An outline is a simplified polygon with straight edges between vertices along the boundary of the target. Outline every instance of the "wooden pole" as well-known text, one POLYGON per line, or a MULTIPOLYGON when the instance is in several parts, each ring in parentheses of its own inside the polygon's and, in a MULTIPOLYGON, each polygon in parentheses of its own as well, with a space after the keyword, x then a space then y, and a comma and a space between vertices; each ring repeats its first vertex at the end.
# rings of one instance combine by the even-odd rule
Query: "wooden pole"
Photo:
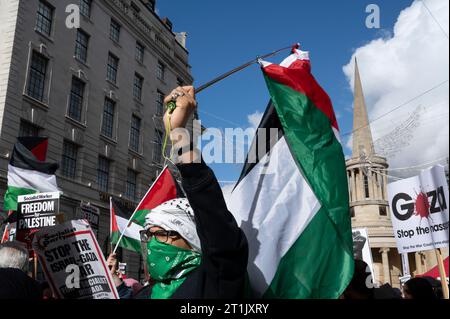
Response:
POLYGON ((441 251, 439 248, 435 249, 435 250, 437 261, 438 266, 441 280, 441 284, 442 286, 444 299, 449 299, 449 290, 446 278, 446 274, 445 270, 442 256, 441 251))
POLYGON ((33 275, 33 279, 37 280, 38 264, 38 260, 36 254, 36 253, 33 254, 34 268, 33 275))

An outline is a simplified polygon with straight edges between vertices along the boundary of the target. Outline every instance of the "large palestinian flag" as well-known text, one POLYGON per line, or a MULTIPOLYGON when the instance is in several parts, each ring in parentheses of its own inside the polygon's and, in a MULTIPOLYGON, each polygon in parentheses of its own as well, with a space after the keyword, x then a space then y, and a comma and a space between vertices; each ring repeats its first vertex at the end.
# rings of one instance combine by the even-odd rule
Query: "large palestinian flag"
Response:
POLYGON ((239 181, 230 197, 229 206, 248 238, 250 259, 248 269, 251 285, 257 297, 278 298, 338 298, 348 284, 353 274, 352 234, 349 210, 348 189, 344 156, 338 135, 338 127, 330 99, 312 76, 308 53, 296 50, 280 65, 261 62, 263 71, 272 100, 263 117, 258 133, 252 145, 239 181))
POLYGON ((4 210, 13 211, 17 209, 17 196, 45 192, 53 192, 58 191, 55 174, 58 167, 57 163, 49 163, 45 162, 48 143, 48 139, 39 137, 19 137, 17 142, 14 147, 8 167, 8 187, 4 197, 4 210))
POLYGON ((151 210, 167 201, 183 196, 178 184, 173 177, 168 167, 165 167, 136 208, 133 214, 127 213, 117 205, 113 199, 111 199, 111 243, 122 247, 133 251, 140 252, 140 230, 142 230, 145 223, 145 217, 151 210))

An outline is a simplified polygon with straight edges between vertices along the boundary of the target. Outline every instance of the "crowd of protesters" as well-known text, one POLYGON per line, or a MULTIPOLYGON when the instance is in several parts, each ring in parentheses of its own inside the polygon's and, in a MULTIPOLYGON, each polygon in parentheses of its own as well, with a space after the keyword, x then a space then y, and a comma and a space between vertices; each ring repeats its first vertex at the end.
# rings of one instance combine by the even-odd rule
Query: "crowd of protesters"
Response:
MULTIPOLYGON (((247 281, 248 247, 246 237, 227 208, 219 185, 212 170, 204 163, 190 141, 184 141, 181 135, 172 134, 179 128, 184 128, 196 105, 193 87, 179 87, 166 98, 165 104, 173 100, 177 102, 175 111, 165 114, 165 121, 172 130, 170 136, 174 143, 181 146, 177 166, 182 178, 182 183, 187 199, 178 199, 165 203, 147 215, 144 230, 141 234, 141 241, 148 280, 142 284, 130 278, 124 279, 117 266, 119 262, 114 254, 109 255, 107 262, 121 299, 239 299, 252 297, 247 281), (175 262, 167 263, 168 258, 175 262)), ((34 280, 30 277, 28 248, 18 242, 8 242, 0 245, 0 299, 52 299, 53 295, 48 284, 34 280)), ((374 287, 368 265, 360 260, 355 260, 355 271, 352 279, 340 299, 442 299, 442 293, 425 278, 414 278, 405 283, 402 291, 386 284, 380 287, 374 287)))
MULTIPOLYGON (((17 299, 42 300, 55 299, 47 282, 40 282, 32 278, 27 250, 26 246, 19 242, 15 241, 0 244, 0 299, 17 299)), ((359 260, 355 260, 355 270, 354 275, 349 285, 342 295, 341 299, 357 300, 372 299, 406 299, 435 300, 443 298, 442 290, 437 280, 430 277, 420 277, 412 278, 403 285, 402 290, 392 287, 388 284, 377 287, 371 286, 371 275, 367 264, 363 261, 359 260)), ((116 283, 119 292, 122 292, 121 298, 132 299, 147 299, 150 290, 155 283, 151 281, 141 283, 134 279, 130 278, 123 279, 120 273, 115 266, 110 269, 118 279, 116 283)), ((117 261, 113 255, 108 259, 109 265, 116 265, 117 261)))

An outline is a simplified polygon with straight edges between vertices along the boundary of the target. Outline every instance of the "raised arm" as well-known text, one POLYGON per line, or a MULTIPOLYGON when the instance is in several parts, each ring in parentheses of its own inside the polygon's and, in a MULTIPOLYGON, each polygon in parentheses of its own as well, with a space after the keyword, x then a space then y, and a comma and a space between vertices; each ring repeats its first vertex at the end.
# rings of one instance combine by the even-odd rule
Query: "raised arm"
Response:
POLYGON ((184 128, 188 120, 195 110, 197 104, 195 100, 195 93, 193 87, 179 87, 166 98, 165 104, 176 98, 176 108, 171 115, 168 111, 164 118, 166 127, 171 127, 171 138, 176 146, 175 152, 181 149, 178 155, 178 166, 182 179, 182 184, 195 215, 198 233, 201 241, 202 249, 202 262, 210 271, 212 276, 218 276, 224 291, 237 289, 226 289, 232 286, 243 285, 243 280, 245 276, 248 258, 248 249, 246 237, 237 224, 233 216, 228 210, 219 184, 212 170, 204 163, 198 150, 194 148, 189 135, 184 128))

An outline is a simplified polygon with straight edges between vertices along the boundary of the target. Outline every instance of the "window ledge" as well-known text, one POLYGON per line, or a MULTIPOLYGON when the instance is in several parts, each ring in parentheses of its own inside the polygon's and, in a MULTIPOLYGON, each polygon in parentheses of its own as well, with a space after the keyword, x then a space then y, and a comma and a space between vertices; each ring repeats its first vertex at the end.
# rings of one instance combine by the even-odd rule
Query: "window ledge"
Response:
POLYGON ((47 40, 51 42, 52 43, 54 43, 54 39, 51 36, 47 35, 36 28, 34 28, 34 31, 39 35, 43 37, 47 40))
POLYGON ((80 122, 75 119, 72 118, 68 115, 64 116, 66 117, 66 121, 71 123, 72 124, 73 124, 78 127, 84 130, 88 127, 87 126, 85 123, 80 122))
POLYGON ((118 85, 110 80, 108 79, 106 79, 107 84, 108 83, 116 89, 119 89, 118 85))
POLYGON ((90 16, 83 15, 80 11, 80 15, 84 21, 89 23, 94 24, 94 23, 90 16))
POLYGON ((109 137, 103 134, 100 134, 100 136, 104 141, 112 144, 117 145, 117 140, 109 137))
POLYGON ((122 48, 122 47, 119 42, 115 40, 110 37, 110 39, 114 45, 118 47, 118 48, 122 48))
POLYGON ((47 111, 48 111, 49 107, 50 106, 46 103, 38 100, 32 97, 25 93, 24 92, 23 96, 26 100, 32 104, 41 108, 47 111))
POLYGON ((141 159, 143 159, 144 158, 143 153, 140 153, 130 148, 129 149, 129 153, 131 153, 131 154, 136 156, 140 158, 141 159))
POLYGON ((88 68, 90 68, 90 65, 86 62, 80 59, 76 56, 74 55, 73 57, 75 61, 88 68))
POLYGON ((133 98, 133 99, 135 103, 136 104, 140 106, 141 107, 145 106, 144 105, 142 101, 136 98, 133 98))
POLYGON ((145 61, 141 61, 137 59, 135 59, 138 64, 139 65, 144 68, 147 68, 144 62, 145 61))

